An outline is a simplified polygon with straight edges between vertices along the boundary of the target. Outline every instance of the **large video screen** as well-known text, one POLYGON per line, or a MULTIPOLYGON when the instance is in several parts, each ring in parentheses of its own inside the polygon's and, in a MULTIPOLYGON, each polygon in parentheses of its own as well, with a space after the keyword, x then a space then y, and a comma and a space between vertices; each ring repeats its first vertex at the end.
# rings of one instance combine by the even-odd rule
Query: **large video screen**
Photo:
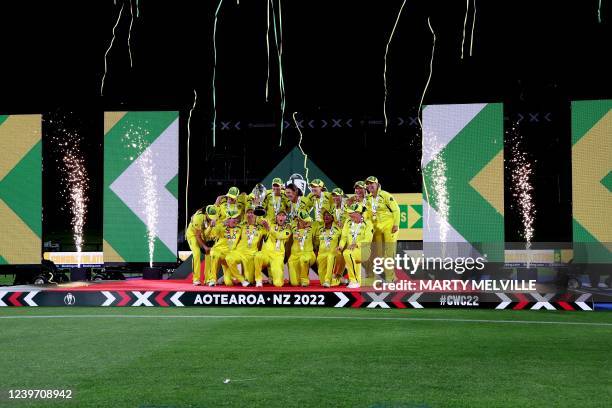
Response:
POLYGON ((178 156, 179 116, 177 111, 159 111, 155 112, 104 112, 104 214, 103 249, 105 262, 175 262, 177 258, 178 196, 178 156))
POLYGON ((33 115, 0 115, 0 223, 2 230, 0 237, 0 264, 39 264, 41 260, 41 235, 42 226, 41 209, 42 197, 41 114, 33 115))
POLYGON ((423 192, 423 243, 474 244, 476 251, 491 261, 503 261, 504 224, 503 105, 499 103, 431 105, 423 108, 423 146, 422 150, 423 192))
POLYGON ((572 106, 572 172, 574 261, 583 264, 612 263, 611 243, 612 239, 612 100, 599 100, 595 101, 573 101, 572 106))

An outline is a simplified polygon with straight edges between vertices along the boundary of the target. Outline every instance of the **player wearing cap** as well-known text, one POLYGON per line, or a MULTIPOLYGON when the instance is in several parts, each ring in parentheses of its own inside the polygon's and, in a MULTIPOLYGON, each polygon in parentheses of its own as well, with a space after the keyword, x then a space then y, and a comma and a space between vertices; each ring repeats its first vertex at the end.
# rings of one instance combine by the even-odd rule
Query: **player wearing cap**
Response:
POLYGON ((238 225, 239 219, 239 213, 231 208, 226 214, 226 220, 216 225, 211 232, 211 236, 215 237, 217 240, 211 251, 212 265, 211 267, 213 272, 217 272, 220 264, 223 268, 224 282, 226 286, 233 286, 233 279, 239 280, 243 286, 248 286, 249 283, 240 272, 231 271, 227 263, 226 258, 232 250, 236 248, 241 236, 241 229, 238 225))
POLYGON ((213 272, 212 267, 212 258, 210 253, 215 243, 215 239, 211 232, 216 224, 218 213, 217 207, 213 205, 208 205, 206 208, 206 218, 204 222, 204 228, 202 235, 205 245, 204 249, 205 253, 205 259, 204 257, 205 265, 204 276, 208 286, 215 286, 217 278, 216 271, 213 272))
POLYGON ((359 288, 361 285, 361 264, 369 259, 371 252, 370 247, 373 235, 373 230, 372 223, 364 217, 365 208, 360 204, 355 203, 346 208, 350 218, 345 224, 337 251, 343 254, 349 277, 349 283, 348 288, 359 288))
MULTIPOLYGON (((254 206, 246 209, 246 221, 241 227, 240 234, 240 238, 237 245, 229 252, 225 259, 229 269, 231 276, 239 276, 238 264, 242 264, 242 273, 247 281, 251 284, 255 282, 254 271, 255 266, 254 264, 255 256, 258 251, 260 242, 265 233, 265 228, 257 223, 257 218, 254 213, 254 206)), ((256 282, 257 287, 262 287, 261 279, 256 282)))
MULTIPOLYGON (((216 218, 216 211, 214 206, 208 206, 205 210, 204 207, 197 210, 192 216, 186 230, 185 237, 192 253, 193 284, 197 286, 201 284, 201 255, 203 250, 208 254, 210 250, 206 243, 206 238, 204 233, 209 225, 211 219, 216 218), (211 211, 208 213, 209 207, 211 207, 211 211)), ((207 259, 205 255, 205 268, 210 267, 209 263, 207 259)))
POLYGON ((329 208, 323 208, 323 224, 317 228, 314 239, 315 246, 318 251, 316 259, 320 283, 323 287, 330 287, 332 282, 333 272, 335 266, 338 258, 343 258, 338 254, 337 249, 341 236, 342 230, 335 225, 333 214, 329 208))
POLYGON ((314 253, 313 238, 316 231, 312 226, 313 220, 307 211, 302 210, 298 213, 296 225, 292 229, 293 242, 291 248, 291 253, 287 262, 288 266, 291 286, 296 286, 300 285, 305 287, 309 285, 309 267, 314 264, 316 258, 314 253))
POLYGON ((237 213, 237 217, 241 220, 242 219, 245 203, 244 204, 245 195, 241 195, 239 189, 234 186, 229 189, 227 194, 222 196, 218 197, 215 203, 219 210, 219 221, 225 221, 228 217, 228 212, 233 211, 237 213))
MULTIPOLYGON (((374 230, 373 240, 375 244, 377 257, 383 255, 387 258, 394 258, 396 253, 396 244, 399 227, 400 215, 399 207, 393 196, 389 193, 381 189, 378 179, 373 176, 366 178, 366 186, 369 193, 368 200, 368 208, 371 214, 374 230)), ((395 278, 395 272, 393 268, 385 269, 385 279, 392 282, 395 278)))
POLYGON ((331 194, 333 203, 331 209, 335 224, 338 228, 342 229, 346 218, 344 193, 342 189, 336 187, 331 194))
POLYGON ((323 223, 323 215, 322 210, 326 208, 331 208, 332 204, 331 194, 327 191, 325 185, 323 181, 319 179, 313 179, 309 184, 309 188, 311 189, 311 193, 307 197, 309 200, 314 211, 314 222, 320 225, 324 224, 323 223))
POLYGON ((278 213, 282 209, 286 209, 287 205, 287 198, 283 190, 283 184, 282 179, 277 177, 272 180, 272 190, 267 192, 267 198, 266 217, 269 222, 274 222, 278 213))
POLYGON ((291 235, 291 228, 286 222, 287 218, 286 209, 281 207, 278 212, 275 222, 271 223, 266 219, 260 221, 265 230, 264 242, 260 251, 256 254, 254 259, 255 271, 255 278, 257 286, 263 281, 262 269, 267 266, 270 282, 277 287, 282 287, 284 284, 284 270, 285 244, 291 235))

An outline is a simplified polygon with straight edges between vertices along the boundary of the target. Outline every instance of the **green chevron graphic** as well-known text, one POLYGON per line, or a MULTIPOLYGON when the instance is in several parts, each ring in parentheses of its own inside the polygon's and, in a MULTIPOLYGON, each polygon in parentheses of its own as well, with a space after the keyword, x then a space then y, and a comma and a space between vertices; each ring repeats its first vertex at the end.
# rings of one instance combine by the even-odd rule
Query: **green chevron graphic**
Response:
POLYGON ((178 184, 178 112, 105 112, 104 164, 104 262, 149 262, 149 244, 148 233, 149 213, 155 213, 156 235, 154 241, 154 262, 175 262, 177 250, 178 184))
MULTIPOLYGON (((424 217, 426 223, 434 221, 436 217, 446 219, 451 229, 446 242, 460 242, 465 241, 473 245, 482 254, 486 253, 489 261, 503 261, 504 257, 503 245, 504 238, 503 169, 503 104, 440 105, 427 106, 423 112, 423 154, 424 200, 433 211, 424 217), (445 176, 446 182, 441 182, 445 176)), ((424 230, 424 241, 440 242, 439 236, 425 225, 424 230)))
POLYGON ((0 158, 0 223, 4 232, 0 237, 0 264, 39 264, 41 259, 42 211, 41 115, 0 115, 0 150, 3 154, 0 158))
POLYGON ((612 253, 609 246, 612 241, 612 208, 610 204, 612 196, 612 100, 599 100, 595 101, 572 101, 572 178, 573 200, 573 241, 579 245, 574 245, 574 261, 580 263, 612 263, 612 253))

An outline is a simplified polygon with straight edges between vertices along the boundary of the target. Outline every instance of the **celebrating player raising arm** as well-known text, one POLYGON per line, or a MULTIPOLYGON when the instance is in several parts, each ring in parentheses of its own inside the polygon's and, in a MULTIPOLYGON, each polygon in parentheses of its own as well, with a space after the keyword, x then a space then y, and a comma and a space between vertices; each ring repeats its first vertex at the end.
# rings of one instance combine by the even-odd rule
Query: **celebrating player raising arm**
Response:
POLYGON ((312 225, 313 220, 307 211, 301 210, 297 216, 297 224, 292 228, 293 238, 293 242, 291 248, 291 254, 288 260, 288 266, 290 278, 290 282, 292 286, 296 286, 300 285, 305 287, 309 285, 309 267, 314 264, 316 259, 314 254, 313 239, 315 231, 312 225))
MULTIPOLYGON (((241 276, 238 268, 238 264, 242 264, 242 273, 247 281, 252 284, 255 280, 254 273, 254 265, 255 255, 258 251, 259 244, 264 235, 265 231, 264 227, 257 224, 257 218, 254 213, 254 207, 246 209, 246 221, 242 226, 240 232, 240 238, 237 245, 229 253, 225 259, 232 276, 241 276)), ((257 288, 262 286, 261 279, 256 281, 257 288)))
POLYGON ((261 220, 262 225, 265 230, 265 238, 261 251, 255 255, 255 278, 256 282, 262 282, 262 269, 267 266, 270 282, 277 287, 282 287, 284 283, 284 269, 285 243, 291 234, 290 226, 285 222, 287 218, 285 208, 281 207, 276 217, 276 222, 272 223, 265 219, 261 220))
POLYGON ((355 203, 350 206, 347 210, 350 218, 345 224, 343 230, 340 243, 338 248, 338 252, 342 253, 348 270, 349 278, 349 283, 348 288, 359 288, 361 285, 361 264, 369 259, 371 252, 370 247, 373 235, 373 228, 371 222, 365 219, 363 214, 365 210, 361 204, 355 203))
POLYGON ((236 248, 241 236, 241 229, 238 225, 239 213, 230 209, 227 213, 227 219, 223 222, 218 224, 214 227, 211 235, 217 239, 217 241, 211 250, 212 266, 212 273, 216 273, 220 264, 223 268, 224 282, 226 286, 233 286, 233 279, 239 280, 243 286, 248 286, 249 282, 245 280, 243 275, 239 272, 233 275, 226 262, 226 258, 231 251, 236 248))

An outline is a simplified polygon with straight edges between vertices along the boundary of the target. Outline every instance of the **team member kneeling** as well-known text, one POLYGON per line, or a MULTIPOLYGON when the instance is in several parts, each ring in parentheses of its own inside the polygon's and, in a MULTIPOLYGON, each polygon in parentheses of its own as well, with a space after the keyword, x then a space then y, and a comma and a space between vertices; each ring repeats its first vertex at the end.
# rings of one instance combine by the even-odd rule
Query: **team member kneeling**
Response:
POLYGON ((284 283, 284 268, 285 244, 291 235, 291 231, 290 227, 286 222, 287 216, 285 207, 282 207, 277 210, 276 222, 271 224, 265 219, 261 221, 265 230, 264 235, 264 241, 261 251, 256 254, 254 259, 255 269, 255 278, 258 287, 262 280, 262 268, 267 267, 270 280, 275 287, 282 287, 284 283))
POLYGON ((361 285, 361 264, 369 259, 371 252, 371 245, 373 234, 373 227, 371 222, 365 219, 363 214, 365 210, 361 204, 355 203, 347 208, 350 219, 345 223, 342 234, 340 243, 338 248, 338 252, 343 254, 349 276, 349 283, 348 288, 359 288, 361 285))
POLYGON ((309 270, 311 265, 313 265, 316 259, 314 252, 313 239, 315 231, 312 225, 313 220, 308 212, 301 210, 297 215, 297 225, 293 227, 293 242, 291 248, 291 253, 288 262, 288 266, 291 286, 296 286, 300 285, 305 287, 309 285, 309 270))
POLYGON ((256 281, 256 286, 261 288, 262 284, 261 279, 256 280, 254 275, 255 269, 254 260, 259 248, 259 244, 264 235, 265 231, 264 227, 257 224, 257 218, 254 212, 254 208, 251 207, 246 210, 246 222, 242 227, 240 233, 240 238, 238 244, 229 253, 226 257, 226 262, 230 271, 231 276, 241 276, 238 268, 238 264, 242 264, 242 273, 248 282, 252 283, 256 281))
POLYGON ((231 270, 228 266, 226 259, 230 252, 236 248, 241 236, 241 229, 238 225, 238 220, 240 216, 239 212, 232 209, 227 211, 227 219, 223 222, 216 225, 213 229, 211 235, 217 239, 217 240, 211 251, 212 264, 211 268, 212 272, 216 274, 220 264, 223 268, 224 282, 226 286, 233 286, 233 278, 241 282, 242 286, 247 286, 250 284, 239 271, 232 274, 231 270))

